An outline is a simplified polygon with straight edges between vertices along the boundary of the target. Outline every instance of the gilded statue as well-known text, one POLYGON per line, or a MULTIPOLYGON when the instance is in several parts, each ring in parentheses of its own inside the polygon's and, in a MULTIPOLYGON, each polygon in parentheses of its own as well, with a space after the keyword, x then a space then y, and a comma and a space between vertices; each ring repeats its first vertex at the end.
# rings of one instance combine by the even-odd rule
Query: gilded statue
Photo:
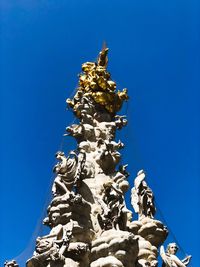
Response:
POLYGON ((78 117, 81 117, 81 113, 79 108, 80 104, 82 106, 81 102, 81 98, 85 97, 93 99, 93 101, 106 109, 109 113, 114 114, 121 109, 122 104, 126 100, 128 100, 127 89, 123 89, 123 91, 116 91, 116 83, 111 80, 110 72, 107 72, 107 67, 108 59, 107 55, 108 51, 108 48, 104 47, 100 53, 98 57, 97 62, 87 62, 82 65, 82 71, 84 72, 79 75, 79 86, 76 94, 73 99, 67 99, 68 104, 74 111, 78 117))

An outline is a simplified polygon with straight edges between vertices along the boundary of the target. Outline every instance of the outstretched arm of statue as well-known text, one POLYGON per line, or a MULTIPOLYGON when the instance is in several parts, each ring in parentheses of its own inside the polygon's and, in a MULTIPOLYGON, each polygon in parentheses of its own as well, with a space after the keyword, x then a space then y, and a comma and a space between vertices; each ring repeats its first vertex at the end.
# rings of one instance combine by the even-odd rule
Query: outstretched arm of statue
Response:
POLYGON ((186 267, 186 266, 178 257, 174 255, 170 255, 174 263, 179 267, 186 267))
POLYGON ((187 266, 188 265, 190 261, 192 256, 190 255, 188 256, 182 260, 182 264, 183 263, 187 266))
POLYGON ((137 176, 134 181, 135 188, 138 190, 145 178, 145 174, 143 170, 140 170, 137 175, 137 176))

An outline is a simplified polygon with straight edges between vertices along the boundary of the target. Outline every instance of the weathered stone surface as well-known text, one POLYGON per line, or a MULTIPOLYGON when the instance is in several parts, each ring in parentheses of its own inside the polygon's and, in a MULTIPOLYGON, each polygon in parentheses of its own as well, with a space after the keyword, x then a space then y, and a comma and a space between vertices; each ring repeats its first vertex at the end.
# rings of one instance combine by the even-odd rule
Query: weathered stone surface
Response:
MULTIPOLYGON (((107 55, 108 49, 104 48, 100 53, 96 63, 87 62, 82 65, 83 72, 79 77, 79 86, 73 99, 67 99, 68 104, 79 119, 79 123, 70 125, 66 129, 66 138, 73 137, 77 142, 77 149, 70 152, 68 156, 61 150, 56 153, 57 164, 53 168, 55 177, 52 188, 53 198, 47 209, 47 215, 42 222, 50 228, 49 234, 37 238, 34 254, 27 262, 27 267, 117 267, 157 267, 158 248, 166 239, 168 232, 164 224, 154 218, 156 210, 154 202, 154 194, 145 181, 145 174, 143 170, 139 171, 134 181, 134 187, 131 191, 131 203, 139 219, 132 221, 132 211, 127 209, 124 195, 129 187, 127 165, 118 165, 121 158, 120 150, 125 146, 120 140, 115 140, 116 131, 122 129, 127 123, 126 117, 115 114, 120 110, 124 100, 128 100, 127 90, 116 91, 116 83, 111 80, 110 73, 106 70, 108 60, 107 55)), ((186 266, 188 258, 182 261, 182 265, 178 265, 174 257, 169 252, 161 254, 166 267, 186 266), (169 265, 169 259, 177 265, 169 265)), ((15 261, 6 262, 4 267, 19 267, 15 261)))

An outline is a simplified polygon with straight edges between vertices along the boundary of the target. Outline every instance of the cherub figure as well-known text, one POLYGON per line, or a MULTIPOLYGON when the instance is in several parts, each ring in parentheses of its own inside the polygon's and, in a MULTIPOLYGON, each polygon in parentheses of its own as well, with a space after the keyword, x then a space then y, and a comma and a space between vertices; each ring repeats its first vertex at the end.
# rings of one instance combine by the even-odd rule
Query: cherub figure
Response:
POLYGON ((176 243, 169 243, 167 247, 166 252, 165 251, 163 246, 161 246, 160 250, 160 254, 163 261, 162 267, 186 267, 189 263, 192 255, 188 256, 182 260, 179 259, 175 254, 177 253, 178 249, 178 247, 176 243))

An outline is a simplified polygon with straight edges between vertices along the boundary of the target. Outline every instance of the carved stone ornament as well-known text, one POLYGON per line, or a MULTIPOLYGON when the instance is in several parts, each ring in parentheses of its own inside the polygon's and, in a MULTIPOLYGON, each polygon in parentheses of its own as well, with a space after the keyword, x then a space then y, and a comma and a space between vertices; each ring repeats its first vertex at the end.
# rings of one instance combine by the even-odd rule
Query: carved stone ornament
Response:
MULTIPOLYGON (((67 99, 67 103, 79 120, 79 124, 72 124, 66 128, 66 138, 76 138, 78 148, 67 155, 61 150, 56 153, 57 162, 53 169, 55 177, 52 187, 53 198, 47 209, 47 215, 42 222, 50 228, 49 234, 37 238, 34 254, 26 263, 27 267, 133 267, 158 267, 158 248, 166 240, 168 232, 163 223, 155 219, 156 210, 154 200, 154 194, 145 180, 145 174, 143 170, 139 171, 134 181, 134 186, 131 192, 131 202, 134 210, 138 215, 138 219, 132 220, 132 211, 127 208, 124 195, 129 187, 127 165, 119 165, 121 157, 120 151, 125 145, 119 140, 115 140, 116 131, 123 128, 127 123, 126 117, 116 114, 128 98, 126 88, 121 92, 116 90, 116 83, 111 80, 111 74, 107 71, 108 57, 108 48, 104 47, 100 53, 96 62, 87 62, 82 65, 82 72, 79 76, 79 84, 75 96, 71 99, 67 99)), ((161 248, 161 256, 166 267, 185 267, 190 259, 179 260, 169 249, 166 253, 161 248)), ((5 267, 19 267, 14 260, 5 263, 5 267)))

